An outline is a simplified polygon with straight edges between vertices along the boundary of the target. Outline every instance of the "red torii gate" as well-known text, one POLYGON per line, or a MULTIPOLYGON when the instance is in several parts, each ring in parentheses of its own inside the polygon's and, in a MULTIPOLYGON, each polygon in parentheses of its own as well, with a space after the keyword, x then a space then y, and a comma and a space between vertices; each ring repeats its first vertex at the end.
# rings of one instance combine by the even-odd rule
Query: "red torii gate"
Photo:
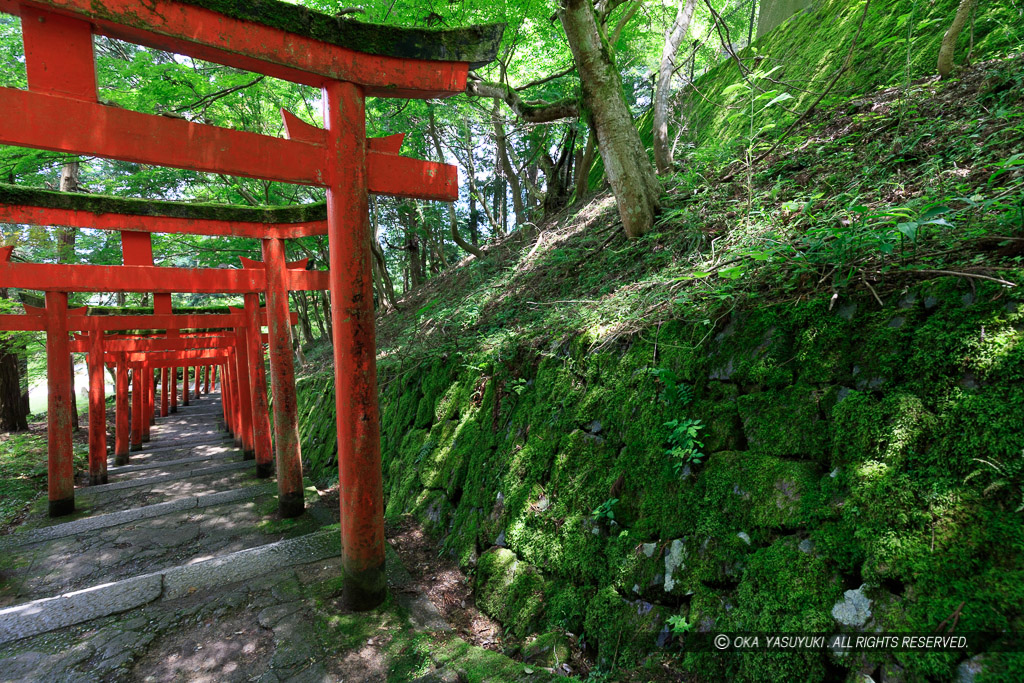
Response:
MULTIPOLYGON (((49 494, 52 517, 74 510, 74 483, 71 468, 70 419, 53 406, 69 391, 68 372, 60 358, 76 351, 89 353, 90 387, 90 483, 104 483, 106 478, 104 386, 101 367, 104 359, 115 366, 118 389, 114 452, 116 465, 129 464, 129 451, 143 449, 155 411, 155 386, 151 373, 153 368, 164 368, 164 404, 167 397, 167 369, 171 369, 171 392, 175 397, 176 367, 186 368, 183 401, 187 406, 187 367, 212 362, 224 365, 225 423, 248 459, 256 459, 257 476, 268 477, 273 473, 271 455, 260 328, 267 323, 267 311, 259 308, 257 294, 246 293, 247 309, 231 309, 229 314, 189 316, 150 314, 131 316, 85 316, 86 308, 67 310, 62 324, 50 309, 25 306, 28 315, 0 315, 0 330, 46 330, 48 342, 60 347, 69 330, 90 328, 87 338, 68 343, 66 349, 48 350, 49 420, 49 494), (148 340, 107 338, 103 330, 123 330, 132 326, 173 327, 169 323, 210 328, 234 325, 218 337, 231 343, 211 345, 227 353, 210 353, 210 337, 178 337, 148 340), (127 418, 128 367, 133 368, 131 424, 127 418), (250 386, 263 387, 262 391, 253 391, 250 386)), ((281 454, 283 476, 278 477, 279 497, 285 501, 303 486, 298 451, 281 454)), ((11 247, 0 248, 0 263, 11 254, 11 247)), ((291 268, 304 268, 306 260, 287 264, 291 268)), ((288 313, 288 324, 297 323, 297 315, 288 313)))
MULTIPOLYGON (((244 5, 216 0, 169 1, 89 0, 0 0, 0 10, 21 15, 30 91, 0 88, 0 104, 7 114, 0 128, 0 143, 325 187, 332 303, 341 512, 341 529, 346 602, 358 609, 374 607, 385 597, 383 512, 368 204, 368 192, 449 201, 457 199, 455 167, 409 159, 374 148, 365 135, 365 96, 437 98, 464 91, 470 62, 485 63, 493 60, 503 27, 480 27, 468 32, 437 32, 359 25, 282 3, 260 0, 244 5), (93 32, 322 88, 326 131, 286 120, 290 140, 284 140, 102 106, 97 100, 92 41, 93 32), (355 52, 361 30, 378 54, 355 52), (268 25, 250 23, 254 14, 268 25)), ((277 410, 295 415, 295 395, 284 387, 278 399, 279 378, 291 375, 286 283, 300 274, 285 268, 283 238, 262 235, 265 270, 247 268, 214 278, 198 270, 178 274, 195 276, 188 291, 266 292, 275 413, 276 448, 299 448, 295 421, 278 421, 277 410)), ((100 266, 0 263, 0 284, 47 290, 48 344, 63 334, 53 351, 66 352, 67 291, 109 291, 108 269, 100 266)), ((140 291, 163 293, 181 291, 165 284, 170 269, 139 265, 114 267, 140 291)), ((56 403, 51 396, 51 410, 67 412, 66 397, 56 403)))

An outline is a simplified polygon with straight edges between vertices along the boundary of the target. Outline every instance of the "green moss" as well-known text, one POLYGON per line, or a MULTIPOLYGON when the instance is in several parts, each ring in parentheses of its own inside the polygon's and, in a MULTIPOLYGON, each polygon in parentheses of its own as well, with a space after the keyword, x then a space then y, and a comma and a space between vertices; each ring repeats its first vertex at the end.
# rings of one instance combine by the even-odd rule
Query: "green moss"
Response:
POLYGON ((649 651, 654 650, 657 637, 663 626, 667 610, 639 600, 631 601, 624 599, 613 586, 602 588, 587 605, 584 636, 589 644, 596 647, 598 666, 608 669, 618 666, 628 666, 636 663, 649 651))
POLYGON ((485 65, 495 58, 505 24, 494 24, 447 30, 434 30, 369 24, 320 13, 302 6, 271 0, 183 0, 188 4, 199 6, 239 19, 259 23, 361 52, 411 59, 472 62, 475 66, 485 65))
MULTIPOLYGON (((877 597, 879 626, 928 631, 966 599, 1001 629, 1014 630, 1022 610, 1016 583, 1024 547, 1011 489, 984 491, 988 478, 965 479, 984 452, 1006 461, 1023 450, 1016 412, 1024 400, 1008 361, 1018 349, 1021 319, 1000 300, 964 305, 956 285, 939 285, 902 308, 877 309, 874 299, 858 300, 850 320, 829 309, 827 296, 781 310, 738 311, 704 349, 686 345, 705 328, 676 323, 659 332, 659 365, 693 386, 694 400, 686 406, 665 397, 665 384, 649 371, 652 345, 640 341, 619 353, 592 353, 580 339, 538 353, 533 346, 501 351, 505 363, 483 353, 459 368, 431 356, 402 376, 398 364, 381 363, 381 397, 387 515, 413 512, 465 568, 476 571, 481 604, 502 621, 513 638, 560 628, 583 634, 608 663, 639 661, 654 648, 656 618, 637 609, 690 602, 690 617, 723 628, 833 629, 829 610, 843 590, 868 582, 877 597), (666 456, 667 421, 682 417, 703 419, 708 458, 681 477, 666 456), (591 511, 610 498, 617 497, 616 526, 595 522, 591 511), (677 560, 666 592, 666 562, 677 552, 677 560), (964 367, 972 367, 976 384, 964 383, 964 367), (883 375, 887 381, 875 386, 857 384, 883 375), (508 549, 489 550, 501 536, 508 549), (717 371, 733 358, 732 374, 717 371), (997 331, 982 341, 979 328, 997 331)), ((823 656, 719 659, 684 657, 684 666, 705 676, 757 680, 760 667, 778 679, 819 680, 835 671, 823 656)), ((924 679, 956 663, 906 655, 899 664, 924 679)), ((311 409, 329 387, 326 377, 300 386, 311 409)), ((334 447, 333 424, 302 432, 325 435, 325 448, 334 447)))
POLYGON ((834 428, 833 453, 834 463, 843 464, 876 460, 897 464, 924 451, 937 423, 935 416, 925 408, 923 401, 917 396, 900 392, 877 399, 872 395, 849 390, 832 410, 834 428))
MULTIPOLYGON (((938 0, 932 3, 905 3, 898 0, 872 2, 860 33, 860 48, 855 52, 851 68, 834 84, 833 95, 838 98, 865 94, 880 88, 934 74, 938 48, 943 32, 933 27, 947 25, 956 9, 959 0, 938 0), (913 26, 912 41, 894 40, 894 26, 899 27, 899 37, 907 36, 908 28, 913 26), (906 68, 892 68, 896 63, 906 68)), ((800 83, 801 89, 792 91, 794 111, 804 111, 834 74, 836 64, 843 59, 863 13, 863 4, 836 0, 824 0, 814 3, 813 11, 801 12, 775 30, 757 38, 753 46, 765 59, 762 69, 784 66, 786 83, 800 83)), ((698 79, 696 87, 683 93, 682 117, 698 143, 743 139, 746 135, 744 117, 731 117, 732 105, 742 101, 742 93, 723 93, 731 84, 743 82, 734 60, 723 60, 698 79)), ((987 59, 1015 49, 1020 40, 1015 29, 1017 18, 1009 6, 994 3, 978 13, 974 24, 973 53, 978 59, 987 59)), ((741 58, 750 59, 748 49, 740 51, 741 58)), ((774 120, 780 131, 785 126, 774 120)))
POLYGON ((92 194, 57 192, 28 187, 0 184, 0 204, 19 205, 71 210, 97 214, 118 214, 136 216, 157 216, 201 220, 247 223, 284 224, 326 220, 326 203, 319 203, 302 206, 258 208, 213 204, 174 202, 157 200, 124 198, 92 194))
POLYGON ((481 556, 478 564, 475 588, 478 604, 483 611, 502 622, 513 635, 523 638, 539 627, 544 614, 546 583, 541 573, 534 567, 519 560, 512 551, 502 548, 494 548, 481 556))
MULTIPOLYGON (((830 612, 832 606, 841 595, 843 589, 823 560, 798 549, 794 538, 784 538, 752 554, 734 596, 701 590, 693 599, 690 619, 713 625, 714 630, 729 631, 781 632, 792 631, 815 632, 831 632, 834 627, 830 612)), ((737 678, 741 680, 788 680, 825 681, 825 664, 819 653, 731 653, 727 656, 694 657, 687 660, 689 667, 700 666, 702 675, 718 679, 737 678)))
POLYGON ((779 391, 768 391, 741 396, 737 400, 737 405, 749 446, 753 451, 776 456, 815 458, 821 460, 826 454, 830 438, 829 425, 824 419, 821 403, 826 392, 806 385, 795 385, 779 391))

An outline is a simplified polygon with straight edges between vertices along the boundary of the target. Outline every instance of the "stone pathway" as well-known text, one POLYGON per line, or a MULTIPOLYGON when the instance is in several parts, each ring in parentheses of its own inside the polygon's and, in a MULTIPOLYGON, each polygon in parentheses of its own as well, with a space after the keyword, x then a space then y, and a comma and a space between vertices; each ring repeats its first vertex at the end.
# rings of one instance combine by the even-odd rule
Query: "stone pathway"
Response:
POLYGON ((276 481, 256 478, 254 461, 243 460, 242 453, 220 428, 220 396, 212 393, 157 422, 143 451, 131 453, 130 465, 109 468, 109 484, 76 489, 76 514, 56 521, 47 518, 45 498, 14 533, 0 537, 0 681, 334 681, 477 681, 546 680, 548 676, 495 653, 473 647, 456 638, 435 607, 422 595, 402 588, 409 582, 397 555, 389 548, 390 599, 381 609, 365 614, 345 614, 337 604, 341 572, 338 528, 313 487, 307 487, 307 513, 291 521, 277 517, 276 481))

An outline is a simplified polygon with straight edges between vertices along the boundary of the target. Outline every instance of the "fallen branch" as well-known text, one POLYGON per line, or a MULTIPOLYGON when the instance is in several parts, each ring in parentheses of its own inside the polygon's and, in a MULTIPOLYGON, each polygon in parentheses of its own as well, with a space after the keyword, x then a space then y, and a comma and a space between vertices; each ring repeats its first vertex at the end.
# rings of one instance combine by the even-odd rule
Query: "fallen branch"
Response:
POLYGON ((955 276, 973 279, 978 279, 995 282, 1007 287, 1014 287, 1018 286, 1017 284, 1006 280, 984 275, 959 271, 942 270, 922 269, 911 269, 903 272, 938 275, 955 276))
POLYGON ((883 302, 876 291, 868 281, 866 277, 862 271, 862 280, 874 297, 879 304, 881 308, 885 307, 883 302))

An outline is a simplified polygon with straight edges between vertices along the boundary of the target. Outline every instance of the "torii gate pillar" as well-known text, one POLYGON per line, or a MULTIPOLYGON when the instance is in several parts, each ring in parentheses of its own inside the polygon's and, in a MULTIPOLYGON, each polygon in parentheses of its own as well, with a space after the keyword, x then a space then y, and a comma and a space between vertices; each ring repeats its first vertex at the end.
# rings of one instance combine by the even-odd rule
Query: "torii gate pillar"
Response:
POLYGON ((284 240, 275 238, 263 240, 262 247, 267 279, 266 301, 268 330, 268 342, 274 417, 273 424, 279 499, 279 513, 285 518, 300 516, 304 510, 304 492, 302 482, 301 450, 298 426, 298 413, 296 400, 287 285, 285 279, 287 273, 284 240))
POLYGON ((55 517, 73 513, 75 509, 71 411, 70 356, 67 322, 68 296, 65 292, 45 292, 46 305, 45 314, 47 318, 46 333, 48 388, 48 483, 49 515, 55 517))
POLYGON ((104 371, 104 343, 102 331, 94 331, 89 334, 89 350, 87 358, 90 382, 89 402, 89 463, 90 485, 107 484, 107 434, 104 371))
POLYGON ((132 371, 131 408, 131 436, 130 451, 143 450, 143 413, 144 409, 143 386, 143 363, 134 363, 131 365, 132 371))
POLYGON ((116 370, 116 386, 115 397, 116 415, 115 438, 115 466, 127 465, 129 460, 130 421, 129 412, 129 382, 126 356, 123 352, 118 355, 116 370))
POLYGON ((366 157, 365 96, 362 87, 351 83, 332 81, 324 86, 324 117, 327 130, 327 165, 329 181, 327 191, 330 279, 336 396, 342 555, 344 574, 343 600, 353 609, 363 610, 378 606, 386 597, 383 491, 376 375, 376 352, 366 157))

